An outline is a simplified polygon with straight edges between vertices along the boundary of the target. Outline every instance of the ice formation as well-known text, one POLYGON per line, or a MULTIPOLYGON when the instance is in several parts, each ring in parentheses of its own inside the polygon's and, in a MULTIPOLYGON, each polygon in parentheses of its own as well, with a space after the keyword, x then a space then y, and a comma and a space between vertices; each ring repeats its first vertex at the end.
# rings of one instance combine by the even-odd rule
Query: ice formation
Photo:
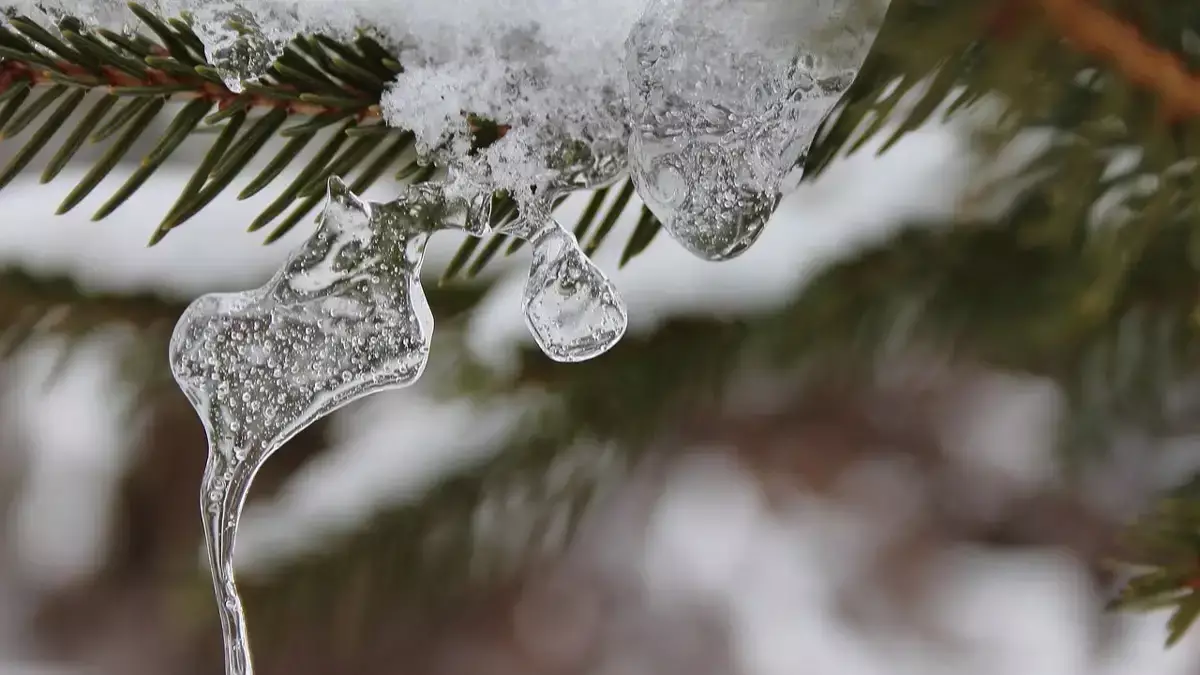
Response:
MULTIPOLYGON (((265 286, 245 293, 204 295, 188 308, 176 328, 170 347, 171 371, 204 423, 210 448, 203 489, 206 538, 225 639, 228 675, 247 675, 251 668, 244 618, 233 578, 232 553, 240 512, 254 474, 275 450, 314 420, 372 392, 409 385, 421 375, 427 360, 433 320, 418 279, 425 243, 440 228, 487 234, 491 193, 504 190, 517 200, 522 216, 501 231, 529 241, 534 255, 521 307, 538 346, 553 360, 586 361, 614 347, 626 330, 627 312, 613 285, 550 213, 550 205, 566 192, 608 185, 629 169, 643 199, 675 238, 696 254, 713 261, 734 257, 755 241, 780 199, 784 179, 801 160, 818 125, 852 81, 872 41, 885 0, 585 0, 146 0, 161 17, 189 16, 207 57, 235 92, 268 70, 286 42, 298 34, 347 38, 367 27, 405 65, 379 102, 385 122, 413 131, 419 153, 450 168, 447 182, 406 187, 400 197, 387 204, 365 203, 334 178, 318 230, 265 286), (478 119, 503 124, 497 138, 485 148, 473 148, 478 119)), ((0 9, 55 20, 69 14, 89 25, 125 31, 138 24, 119 0, 0 0, 0 9)))
POLYGON ((560 362, 579 362, 597 357, 617 344, 626 332, 628 316, 624 303, 611 281, 581 250, 574 235, 562 227, 544 207, 530 204, 519 219, 502 231, 529 241, 533 248, 533 259, 522 299, 522 308, 527 325, 540 349, 549 357, 560 362))
MULTIPOLYGON (((517 195, 556 179, 564 144, 595 158, 600 173, 615 165, 612 178, 624 170, 628 130, 621 47, 645 0, 501 0, 494 2, 469 2, 472 19, 463 21, 464 6, 433 0, 408 0, 396 23, 400 33, 411 36, 400 55, 405 67, 383 99, 383 114, 390 124, 413 130, 419 150, 447 163, 454 161, 470 164, 472 173, 485 175, 491 187, 517 195), (468 154, 473 132, 464 112, 505 124, 509 131, 496 142, 478 153, 468 154)), ((588 185, 605 182, 592 178, 588 185)))
POLYGON ((200 4, 192 10, 194 31, 204 45, 206 60, 218 71, 227 87, 236 94, 242 92, 246 83, 252 82, 268 71, 276 58, 282 53, 284 45, 291 36, 285 21, 261 19, 240 3, 214 1, 210 0, 200 4))
POLYGON ((701 258, 723 261, 741 254, 757 239, 779 202, 784 179, 803 158, 819 124, 850 85, 873 40, 879 17, 865 17, 853 10, 870 10, 866 3, 849 0, 650 0, 644 15, 630 33, 626 44, 632 129, 629 150, 630 169, 640 196, 676 240, 701 258))
POLYGON ((333 177, 318 230, 265 286, 248 292, 205 295, 194 302, 179 320, 169 345, 172 374, 202 420, 209 442, 209 459, 201 489, 206 539, 223 630, 228 675, 247 675, 251 669, 245 621, 233 576, 233 548, 241 510, 255 473, 276 449, 313 421, 354 400, 379 391, 407 386, 419 379, 428 357, 434 320, 418 278, 429 234, 440 229, 471 229, 486 221, 488 200, 472 203, 445 199, 438 185, 417 185, 387 205, 358 200, 341 181, 333 177))
MULTIPOLYGON (((511 175, 504 188, 518 201, 521 214, 518 219, 500 228, 499 232, 526 240, 532 245, 533 257, 522 300, 522 309, 528 327, 540 349, 549 357, 560 362, 578 362, 595 358, 615 346, 623 336, 628 324, 627 310, 615 286, 581 249, 575 236, 552 217, 552 205, 558 197, 577 190, 598 188, 616 180, 625 168, 623 143, 613 138, 604 143, 588 142, 551 132, 533 142, 523 142, 517 147, 541 149, 543 162, 533 164, 537 172, 511 175)), ((485 184, 494 190, 499 182, 494 177, 499 169, 493 165, 452 160, 458 165, 466 165, 463 174, 472 176, 471 185, 485 184)), ((515 134, 535 133, 527 130, 515 134)))

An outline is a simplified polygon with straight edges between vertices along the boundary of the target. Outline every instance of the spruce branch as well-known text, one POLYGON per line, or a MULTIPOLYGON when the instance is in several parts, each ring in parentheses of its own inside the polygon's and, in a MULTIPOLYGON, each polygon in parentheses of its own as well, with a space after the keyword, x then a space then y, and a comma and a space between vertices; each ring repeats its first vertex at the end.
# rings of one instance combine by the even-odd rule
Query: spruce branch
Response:
POLYGON ((1133 572, 1117 596, 1109 604, 1109 609, 1144 612, 1171 610, 1166 645, 1173 646, 1184 636, 1200 614, 1200 542, 1195 534, 1200 530, 1200 475, 1168 493, 1146 514, 1126 532, 1122 542, 1123 562, 1110 563, 1118 573, 1133 567, 1133 572))
MULTIPOLYGON (((1192 167, 1200 134, 1195 83, 1174 47, 1162 45, 1139 18, 1081 0, 961 2, 957 0, 893 0, 882 30, 859 77, 806 156, 806 180, 815 179, 843 151, 855 152, 883 133, 882 152, 921 125, 992 98, 1004 109, 989 142, 1001 144, 1034 127, 1056 131, 1049 148, 1021 171, 1026 185, 1002 215, 914 225, 913 230, 821 273, 790 306, 750 322, 732 338, 717 325, 694 326, 688 339, 664 333, 662 352, 621 350, 602 366, 571 369, 571 416, 599 438, 618 437, 633 421, 654 431, 664 415, 657 403, 677 394, 718 389, 731 369, 752 354, 783 370, 818 364, 826 370, 872 362, 902 320, 919 326, 909 338, 944 347, 945 353, 1052 378, 1066 390, 1071 414, 1063 447, 1102 448, 1122 422, 1167 437, 1173 422, 1164 418, 1164 395, 1196 371, 1200 237, 1194 227, 1200 196, 1192 167), (1143 150, 1131 167, 1111 173, 1113 155, 1129 149, 1143 150), (624 407, 633 381, 659 398, 624 407), (1113 207, 1101 214, 1092 212, 1102 197, 1113 207), (687 369, 660 369, 673 358, 687 369), (720 372, 697 372, 696 363, 720 372)), ((205 129, 217 130, 209 152, 158 231, 155 241, 193 216, 228 188, 275 135, 289 139, 239 195, 246 198, 269 188, 320 135, 322 148, 254 223, 273 240, 295 225, 315 206, 313 187, 331 172, 352 172, 356 192, 390 172, 400 181, 427 180, 436 172, 410 158, 407 132, 381 125, 375 104, 399 65, 382 46, 365 38, 346 43, 319 36, 296 38, 263 83, 234 95, 206 64, 186 25, 142 15, 154 38, 119 36, 68 26, 61 39, 24 20, 0 35, 0 128, 7 136, 34 130, 5 175, 21 171, 56 131, 56 125, 38 127, 40 115, 55 120, 85 111, 43 174, 52 180, 86 141, 110 142, 110 149, 81 185, 91 191, 170 100, 184 103, 154 150, 101 214, 106 216, 148 179, 180 142, 205 129)), ((1157 513, 1133 532, 1165 531, 1170 550, 1152 577, 1128 585, 1122 605, 1175 606, 1174 639, 1198 613, 1194 513, 1157 513)), ((628 183, 596 192, 575 227, 577 237, 591 249, 604 240, 631 199, 628 183)), ((506 237, 466 240, 444 276, 475 275, 499 255, 520 248, 506 237)), ((623 262, 645 248, 660 226, 644 209, 622 256, 623 262)), ((403 537, 413 537, 406 522, 430 522, 443 508, 434 501, 398 519, 403 537)), ((472 119, 480 146, 504 133, 503 125, 472 119)), ((568 377, 545 366, 524 369, 522 381, 568 377)), ((513 202, 497 194, 494 217, 512 218, 513 202)), ((1191 510, 1200 500, 1191 492, 1181 497, 1191 510)), ((471 500, 482 495, 481 483, 469 484, 471 500)))
MULTIPOLYGON (((363 33, 346 43, 323 35, 297 36, 261 81, 236 94, 228 89, 204 56, 198 38, 184 19, 163 19, 135 3, 132 10, 152 37, 90 30, 72 18, 62 20, 57 36, 27 17, 14 17, 0 33, 0 142, 31 126, 38 127, 0 175, 0 190, 28 167, 80 108, 86 111, 45 168, 41 182, 53 181, 86 142, 109 142, 109 149, 58 210, 71 211, 112 171, 170 101, 203 101, 183 108, 135 173, 94 215, 97 220, 108 216, 139 190, 184 142, 207 130, 218 131, 208 156, 151 238, 151 245, 194 216, 237 181, 274 136, 289 139, 237 196, 244 200, 270 187, 319 135, 377 136, 376 144, 333 139, 299 171, 304 180, 290 184, 252 223, 252 232, 273 224, 266 241, 279 239, 316 208, 315 189, 330 173, 362 172, 353 179, 356 191, 366 189, 389 173, 399 182, 429 180, 437 170, 417 164, 404 130, 389 127, 380 120, 379 98, 402 66, 387 48, 363 33), (210 106, 202 121, 195 120, 205 102, 210 106)), ((814 180, 842 149, 855 153, 891 123, 894 129, 879 151, 885 151, 944 107, 948 115, 964 110, 990 93, 1011 93, 1011 69, 997 70, 1003 63, 1019 63, 1042 43, 1020 37, 1039 30, 1029 3, 1012 0, 966 3, 895 0, 865 67, 835 115, 831 116, 805 160, 805 180, 814 180), (925 86, 919 101, 897 119, 901 99, 925 86)), ((1036 7, 1075 50, 1105 58, 1116 72, 1159 93, 1167 116, 1186 114, 1200 105, 1200 91, 1177 59, 1139 38, 1138 28, 1083 0, 1037 0, 1036 7)), ((443 278, 477 274, 501 251, 510 256, 521 244, 497 236, 488 242, 465 241, 443 278)), ((643 208, 634 233, 624 244, 622 265, 647 246, 661 229, 653 215, 643 208)), ((629 202, 614 198, 588 247, 599 246, 629 202)), ((479 148, 504 134, 506 126, 469 116, 479 148)), ((586 214, 576 225, 577 236, 584 237, 596 214, 586 214)), ((514 216, 501 208, 501 218, 514 216)))
MULTIPOLYGON (((877 151, 881 154, 942 109, 944 120, 989 97, 1010 109, 1002 118, 1009 121, 1007 138, 1040 123, 1068 129, 1077 117, 1062 118, 1062 109, 1075 105, 1085 87, 1071 81, 1092 65, 1098 68, 1088 82, 1116 88, 1128 82, 1154 98, 1159 121, 1166 125, 1192 121, 1200 112, 1200 79, 1191 73, 1176 45, 1164 46, 1151 39, 1146 16, 1127 17, 1090 0, 994 0, 978 3, 958 3, 941 1, 893 0, 881 31, 860 75, 843 102, 840 114, 829 119, 806 159, 805 180, 816 178, 839 153, 854 154, 890 125, 896 129, 877 151), (923 87, 925 91, 917 103, 901 108, 900 102, 923 87)), ((1130 113, 1119 105, 1144 106, 1146 101, 1115 97, 1103 101, 1094 96, 1088 103, 1109 106, 1106 111, 1121 117, 1130 113)))
MULTIPOLYGON (((109 143, 107 149, 57 208, 58 215, 74 210, 113 172, 159 116, 173 109, 172 122, 125 182, 93 214, 94 221, 108 217, 138 192, 184 143, 207 131, 217 131, 202 162, 150 238, 151 246, 202 211, 239 180, 274 137, 289 139, 236 196, 244 200, 261 193, 297 163, 303 151, 320 136, 325 144, 250 224, 250 232, 270 227, 265 243, 280 239, 318 207, 329 175, 345 176, 355 192, 362 192, 387 176, 400 183, 421 182, 438 176, 437 168, 419 163, 412 149, 412 134, 382 122, 379 101, 401 65, 387 49, 365 33, 345 42, 323 35, 296 36, 285 48, 268 73, 241 92, 232 92, 205 58, 200 40, 185 20, 164 20, 135 2, 129 6, 151 35, 124 35, 101 29, 94 32, 72 17, 61 20, 57 36, 28 17, 12 17, 0 31, 0 142, 14 139, 32 125, 35 130, 0 173, 0 191, 21 174, 81 109, 85 110, 41 173, 42 184, 57 178, 85 144, 109 143)), ((477 243, 469 239, 444 277, 447 281, 463 271, 474 277, 504 243, 499 239, 485 243, 481 255, 472 259, 477 243)), ((468 115, 476 147, 484 147, 504 135, 507 126, 468 115)), ((498 194, 494 219, 497 226, 517 215, 510 200, 498 194)), ((606 215, 615 223, 620 211, 606 215)), ((625 209, 627 200, 613 206, 625 209)))
POLYGON ((14 269, 0 270, 0 358, 6 358, 28 344, 30 340, 41 335, 53 335, 75 340, 86 336, 99 329, 117 325, 131 328, 151 340, 166 340, 174 321, 183 310, 184 305, 150 293, 135 294, 87 292, 71 279, 63 277, 39 277, 14 269))

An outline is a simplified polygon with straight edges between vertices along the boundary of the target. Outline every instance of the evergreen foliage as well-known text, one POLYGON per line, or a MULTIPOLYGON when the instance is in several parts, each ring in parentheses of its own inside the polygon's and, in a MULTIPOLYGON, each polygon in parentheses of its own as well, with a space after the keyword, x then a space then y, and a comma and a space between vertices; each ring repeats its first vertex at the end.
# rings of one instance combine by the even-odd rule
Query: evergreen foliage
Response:
MULTIPOLYGON (((1052 377, 1069 393, 1071 413, 1063 435, 1064 458, 1081 462, 1129 426, 1163 439, 1186 431, 1199 411, 1167 400, 1195 377, 1200 319, 1200 232, 1198 228, 1200 132, 1200 6, 1187 0, 892 0, 884 26, 859 77, 806 156, 805 180, 813 179, 839 157, 881 139, 880 153, 926 122, 972 111, 993 121, 978 134, 979 148, 989 158, 1032 132, 1044 133, 1044 147, 1025 163, 986 184, 980 199, 1005 195, 1004 207, 965 210, 950 223, 913 223, 903 233, 817 275, 800 296, 779 311, 736 325, 711 320, 675 324, 644 340, 629 339, 601 363, 558 368, 527 358, 515 384, 537 381, 563 396, 537 425, 540 434, 521 440, 490 465, 471 467, 415 504, 386 516, 344 548, 305 563, 305 580, 342 563, 348 549, 366 567, 394 569, 396 556, 417 565, 421 533, 449 520, 461 524, 493 487, 535 480, 566 450, 589 438, 634 451, 652 442, 664 411, 712 401, 741 365, 859 377, 901 320, 916 326, 909 339, 954 356, 1052 377)), ((417 164, 409 133, 380 123, 377 102, 389 79, 402 69, 389 47, 364 34, 348 44, 315 34, 295 39, 262 83, 234 95, 207 64, 186 18, 160 17, 135 6, 146 33, 130 38, 65 20, 57 33, 19 16, 0 32, 0 135, 24 143, 0 174, 2 189, 56 142, 41 181, 55 179, 85 143, 107 143, 106 150, 58 209, 73 210, 110 173, 171 100, 185 102, 140 165, 94 215, 99 220, 114 212, 144 185, 184 139, 205 129, 215 130, 210 150, 150 241, 156 243, 235 183, 273 135, 289 139, 237 195, 242 199, 271 188, 278 196, 249 227, 274 241, 313 213, 328 175, 342 175, 357 192, 388 176, 398 181, 427 181, 437 170, 417 164), (303 149, 316 142, 322 148, 302 167, 294 167, 303 149), (274 182, 289 168, 300 170, 284 188, 274 182)), ((1120 607, 1173 607, 1170 641, 1177 641, 1200 612, 1200 548, 1195 490, 1183 489, 1132 529, 1127 558, 1147 566, 1114 604, 1120 607)), ((0 304, 0 326, 12 347, 51 310, 70 298, 79 302, 70 324, 76 332, 117 319, 146 326, 177 311, 152 299, 78 297, 71 288, 10 272, 0 304), (26 305, 10 298, 54 298, 26 305)), ((629 181, 595 193, 574 231, 587 250, 600 246, 633 200, 629 181)), ((474 276, 498 255, 519 248, 500 235, 487 240, 467 239, 444 276, 474 276)), ((620 259, 627 263, 653 240, 660 226, 644 208, 620 259)), ((448 539, 459 553, 422 561, 431 574, 467 573, 444 563, 473 545, 465 530, 448 539)), ((462 578, 434 585, 425 573, 381 575, 418 589, 455 588, 462 578)), ((503 394, 465 366, 460 379, 476 395, 503 394)), ((504 133, 503 120, 474 120, 480 146, 504 133)), ((513 204, 498 194, 494 218, 512 218, 513 204)), ((337 590, 336 580, 309 586, 337 590)))

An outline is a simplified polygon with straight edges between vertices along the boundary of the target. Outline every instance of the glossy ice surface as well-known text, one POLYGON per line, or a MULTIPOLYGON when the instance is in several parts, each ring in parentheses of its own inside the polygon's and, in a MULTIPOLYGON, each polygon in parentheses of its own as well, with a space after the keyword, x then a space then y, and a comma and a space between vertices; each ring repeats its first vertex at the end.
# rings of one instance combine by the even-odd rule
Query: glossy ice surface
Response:
POLYGON ((631 32, 626 44, 632 123, 628 163, 641 197, 675 239, 702 259, 723 260, 737 256, 755 242, 781 199, 784 180, 803 158, 820 123, 850 85, 874 37, 874 31, 851 20, 855 0, 650 0, 643 16, 631 32))
POLYGON ((232 555, 241 510, 254 475, 270 455, 307 425, 352 401, 382 390, 408 386, 420 378, 428 358, 434 320, 418 278, 429 234, 440 229, 468 229, 486 221, 486 210, 463 201, 447 201, 437 185, 414 186, 392 203, 374 204, 359 199, 334 177, 317 232, 289 257, 283 268, 265 286, 248 292, 205 295, 194 302, 179 320, 170 344, 170 363, 174 377, 204 423, 210 446, 202 496, 206 535, 225 639, 228 674, 243 675, 252 672, 245 623, 233 576, 232 555))

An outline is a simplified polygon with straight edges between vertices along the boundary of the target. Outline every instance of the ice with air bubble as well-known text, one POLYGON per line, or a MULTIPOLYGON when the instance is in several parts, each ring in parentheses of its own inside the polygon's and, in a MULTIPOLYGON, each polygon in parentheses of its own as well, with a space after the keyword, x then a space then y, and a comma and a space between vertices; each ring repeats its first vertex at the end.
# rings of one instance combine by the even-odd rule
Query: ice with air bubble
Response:
POLYGON ((193 30, 204 46, 206 60, 220 75, 228 89, 236 93, 242 92, 246 84, 254 82, 269 70, 277 57, 282 53, 286 40, 290 37, 283 28, 286 24, 283 20, 266 12, 269 7, 256 7, 252 9, 241 3, 214 1, 200 3, 192 10, 193 30))
POLYGON ((519 205, 521 217, 499 228, 498 233, 524 239, 532 245, 533 257, 522 300, 522 309, 528 327, 541 351, 558 362, 577 362, 595 358, 615 346, 625 333, 629 319, 622 298, 606 275, 582 251, 574 235, 563 228, 550 214, 554 201, 570 192, 601 187, 613 183, 625 169, 625 136, 620 134, 603 139, 570 137, 554 129, 518 128, 510 131, 501 142, 471 156, 448 155, 444 158, 451 166, 447 189, 453 194, 489 193, 504 189, 519 205))
POLYGON ((574 235, 562 227, 549 213, 548 209, 530 205, 520 219, 500 231, 527 240, 533 247, 533 258, 522 299, 522 309, 528 327, 540 349, 553 360, 568 363, 589 360, 607 352, 619 342, 627 329, 628 315, 623 301, 613 284, 581 249, 574 235))
POLYGON ((818 127, 855 78, 881 20, 883 3, 867 0, 651 0, 626 41, 632 131, 629 146, 630 169, 640 196, 678 242, 702 259, 725 260, 743 253, 759 236, 782 197, 783 184, 804 157, 818 127))
MULTIPOLYGON (((545 161, 531 165, 537 170, 521 175, 505 189, 520 205, 520 218, 499 228, 498 232, 529 241, 533 250, 532 260, 522 299, 522 309, 529 329, 540 349, 552 359, 561 362, 577 362, 592 359, 608 351, 620 341, 627 328, 628 315, 623 301, 613 284, 581 249, 574 235, 562 227, 551 215, 552 206, 557 199, 574 191, 601 187, 615 181, 624 169, 623 139, 591 142, 542 130, 547 135, 522 147, 540 147, 545 161)), ((496 182, 490 177, 497 167, 468 164, 464 173, 476 177, 475 181, 495 186, 496 182)), ((531 130, 517 130, 515 136, 538 133, 531 130)))
POLYGON ((232 572, 233 548, 241 510, 254 475, 271 454, 310 423, 350 402, 376 392, 410 385, 421 376, 429 355, 434 320, 418 278, 427 241, 432 232, 443 229, 473 230, 487 221, 489 200, 470 202, 448 199, 438 185, 413 186, 392 203, 364 203, 336 178, 330 181, 328 200, 315 233, 289 257, 282 269, 263 287, 247 292, 205 295, 190 305, 178 322, 169 347, 172 374, 204 424, 210 446, 202 490, 204 527, 225 642, 228 675, 248 675, 251 667, 245 620, 232 572))

